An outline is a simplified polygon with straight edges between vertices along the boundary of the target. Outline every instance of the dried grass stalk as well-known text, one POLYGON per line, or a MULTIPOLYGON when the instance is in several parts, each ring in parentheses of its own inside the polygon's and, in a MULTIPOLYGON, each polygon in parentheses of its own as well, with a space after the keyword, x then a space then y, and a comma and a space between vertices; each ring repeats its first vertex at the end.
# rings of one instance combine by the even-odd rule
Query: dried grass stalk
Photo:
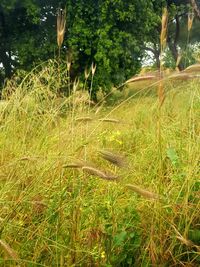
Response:
POLYGON ((109 151, 104 150, 100 150, 97 152, 99 152, 102 158, 106 160, 119 167, 124 167, 125 165, 125 159, 121 156, 117 154, 113 153, 109 151))
POLYGON ((186 80, 200 78, 200 75, 190 75, 185 73, 181 73, 179 74, 174 75, 168 78, 171 78, 169 79, 182 80, 186 80))
POLYGON ((120 123, 120 121, 115 119, 107 118, 101 118, 103 119, 99 119, 99 121, 106 122, 116 123, 120 123))
POLYGON ((68 164, 65 164, 64 163, 63 168, 81 168, 86 164, 82 161, 75 161, 77 162, 73 162, 68 164))
POLYGON ((85 122, 94 120, 90 117, 79 117, 81 118, 76 118, 75 121, 82 121, 85 122))
POLYGON ((40 158, 38 157, 23 157, 18 160, 20 161, 34 161, 40 158))
POLYGON ((140 76, 134 77, 126 81, 124 84, 126 84, 134 82, 146 81, 147 79, 147 81, 156 79, 158 78, 154 75, 147 75, 149 76, 145 75, 147 76, 140 76))
POLYGON ((1 246, 8 255, 14 260, 19 260, 19 258, 17 254, 10 246, 11 245, 9 245, 4 241, 0 239, 0 244, 1 246))
POLYGON ((181 241, 181 243, 182 243, 187 246, 190 247, 195 247, 199 253, 200 251, 200 247, 196 245, 190 240, 187 239, 181 235, 179 231, 178 231, 174 225, 172 225, 172 226, 175 231, 177 235, 176 236, 177 239, 181 241))
POLYGON ((161 49, 160 58, 160 82, 158 88, 158 89, 159 107, 161 108, 164 102, 165 98, 165 91, 163 82, 162 77, 163 79, 163 62, 162 57, 163 59, 163 53, 166 46, 167 34, 168 16, 168 12, 167 8, 164 8, 162 16, 162 27, 160 37, 160 45, 161 49))
POLYGON ((190 66, 185 69, 184 72, 199 72, 200 70, 200 64, 194 64, 190 66))
POLYGON ((177 58, 176 65, 176 70, 180 71, 179 70, 178 67, 182 58, 182 55, 180 53, 177 58))
POLYGON ((101 178, 107 180, 117 180, 119 177, 111 173, 107 173, 105 172, 90 166, 84 166, 83 165, 82 170, 85 172, 91 175, 100 177, 101 178))
POLYGON ((180 240, 183 244, 189 247, 195 246, 193 245, 195 244, 191 241, 187 239, 180 235, 175 237, 180 240))
POLYGON ((163 81, 161 80, 158 87, 158 91, 159 105, 160 109, 161 108, 164 102, 165 98, 165 92, 164 88, 163 81))
POLYGON ((165 48, 166 44, 167 31, 168 19, 168 12, 167 8, 165 8, 163 9, 162 20, 162 28, 160 37, 160 41, 162 49, 163 50, 165 48))
POLYGON ((144 198, 157 200, 161 198, 156 194, 146 190, 142 189, 139 187, 131 184, 127 184, 126 187, 127 187, 135 192, 140 195, 144 197, 144 198))

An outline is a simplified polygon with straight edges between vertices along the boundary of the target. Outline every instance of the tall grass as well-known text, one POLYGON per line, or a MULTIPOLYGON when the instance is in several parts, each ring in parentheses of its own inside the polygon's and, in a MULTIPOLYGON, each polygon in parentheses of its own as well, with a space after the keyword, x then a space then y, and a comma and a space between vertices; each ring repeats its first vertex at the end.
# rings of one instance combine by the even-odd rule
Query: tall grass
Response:
POLYGON ((198 266, 200 262, 199 247, 199 194, 200 104, 200 90, 198 82, 194 81, 176 83, 170 82, 165 85, 166 95, 165 103, 162 107, 162 162, 158 153, 157 130, 156 124, 158 107, 154 92, 150 93, 151 88, 143 89, 143 94, 133 91, 131 97, 113 108, 108 106, 97 112, 98 107, 88 108, 88 98, 77 88, 71 97, 59 98, 56 90, 57 82, 50 74, 58 67, 52 63, 44 66, 40 71, 33 71, 18 85, 11 85, 14 91, 11 95, 4 91, 5 99, 1 104, 0 119, 0 206, 0 265, 5 266, 198 266), (122 159, 128 164, 124 166, 122 159), (162 177, 160 177, 160 167, 162 172, 162 177))

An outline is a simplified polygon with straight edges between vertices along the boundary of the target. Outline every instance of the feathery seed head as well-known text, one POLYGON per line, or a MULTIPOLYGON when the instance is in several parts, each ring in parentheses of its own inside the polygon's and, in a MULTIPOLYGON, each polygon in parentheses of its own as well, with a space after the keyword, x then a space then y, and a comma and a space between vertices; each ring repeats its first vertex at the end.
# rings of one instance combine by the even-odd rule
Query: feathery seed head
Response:
POLYGON ((64 9, 59 8, 57 14, 57 43, 59 48, 61 48, 64 38, 65 31, 66 25, 66 9, 62 10, 64 9))

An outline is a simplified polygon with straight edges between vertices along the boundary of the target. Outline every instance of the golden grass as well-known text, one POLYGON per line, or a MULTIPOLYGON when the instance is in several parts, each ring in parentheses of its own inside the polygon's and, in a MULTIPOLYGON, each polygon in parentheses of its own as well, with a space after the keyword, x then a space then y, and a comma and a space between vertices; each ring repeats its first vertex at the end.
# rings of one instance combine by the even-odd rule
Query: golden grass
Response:
POLYGON ((31 74, 32 91, 25 90, 31 84, 28 78, 7 100, 0 113, 1 120, 0 143, 0 214, 1 240, 10 247, 0 249, 1 262, 9 267, 8 257, 15 259, 7 253, 10 249, 17 253, 17 264, 21 266, 31 265, 54 266, 101 266, 107 264, 115 267, 122 258, 124 266, 128 266, 127 250, 137 266, 153 265, 158 266, 183 266, 192 262, 198 266, 198 240, 189 236, 190 231, 198 232, 200 201, 198 197, 199 167, 199 133, 200 129, 199 110, 200 88, 197 80, 179 82, 172 79, 165 84, 166 94, 165 104, 162 108, 161 138, 162 142, 162 162, 158 153, 157 128, 158 106, 156 92, 158 81, 154 86, 141 89, 138 94, 137 86, 131 89, 132 95, 112 108, 106 105, 96 113, 99 107, 88 108, 84 101, 81 105, 75 105, 77 91, 71 98, 57 99, 56 94, 49 91, 45 84, 41 84, 38 78, 31 74), (129 166, 121 164, 124 160, 124 155, 129 166), (103 123, 111 118, 114 122, 103 123), (92 118, 91 124, 88 118, 92 118), (173 230, 173 224, 177 231, 173 230))

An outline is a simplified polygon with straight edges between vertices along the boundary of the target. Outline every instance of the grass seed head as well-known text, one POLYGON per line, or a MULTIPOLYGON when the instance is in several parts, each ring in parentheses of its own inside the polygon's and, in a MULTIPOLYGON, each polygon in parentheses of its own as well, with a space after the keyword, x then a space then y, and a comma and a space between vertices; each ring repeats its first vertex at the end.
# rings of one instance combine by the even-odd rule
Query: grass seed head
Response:
POLYGON ((66 25, 66 9, 62 10, 64 9, 59 8, 57 14, 57 43, 59 48, 61 48, 64 38, 65 31, 66 25))
POLYGON ((82 170, 90 175, 97 176, 103 179, 108 180, 117 180, 119 177, 113 174, 109 173, 107 173, 96 168, 89 166, 84 166, 83 165, 82 170))
POLYGON ((139 187, 131 184, 127 184, 126 187, 127 187, 138 194, 144 197, 144 198, 156 200, 160 199, 160 197, 156 194, 146 190, 142 189, 139 187))
POLYGON ((100 150, 97 152, 99 152, 102 158, 106 160, 119 167, 124 167, 125 165, 125 159, 121 156, 117 154, 115 154, 109 151, 104 150, 100 150))
POLYGON ((89 78, 91 69, 89 69, 85 68, 84 75, 86 80, 89 78))
POLYGON ((188 13, 188 32, 190 32, 192 28, 194 18, 194 14, 195 13, 192 12, 188 13))
POLYGON ((85 164, 83 161, 79 160, 76 161, 68 164, 64 164, 63 167, 64 168, 82 168, 85 164))
POLYGON ((90 117, 78 117, 80 118, 76 118, 75 121, 80 122, 78 121, 84 122, 88 122, 94 120, 90 117))
POLYGON ((93 75, 94 76, 96 69, 96 65, 93 61, 91 67, 92 76, 93 75))

